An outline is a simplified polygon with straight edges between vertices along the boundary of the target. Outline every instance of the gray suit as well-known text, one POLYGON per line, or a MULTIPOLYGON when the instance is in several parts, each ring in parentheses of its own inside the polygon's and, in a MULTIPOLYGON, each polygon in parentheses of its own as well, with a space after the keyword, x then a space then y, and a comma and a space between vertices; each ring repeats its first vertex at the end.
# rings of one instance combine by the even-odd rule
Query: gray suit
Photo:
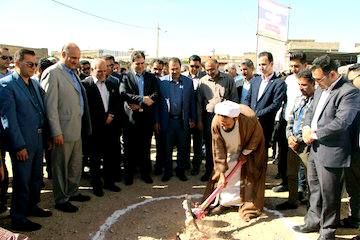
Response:
MULTIPOLYGON (((359 90, 354 87, 342 77, 334 86, 325 102, 324 108, 321 112, 317 122, 318 128, 316 132, 318 139, 313 142, 311 147, 307 171, 310 194, 310 207, 305 217, 305 224, 312 227, 320 226, 320 235, 325 237, 334 238, 337 224, 339 220, 339 216, 341 195, 341 178, 344 168, 350 167, 351 155, 351 130, 350 126, 359 111, 359 105, 360 99, 359 90)), ((314 100, 306 115, 304 126, 310 126, 322 92, 320 88, 315 91, 314 100)))
POLYGON ((70 75, 65 69, 65 65, 59 62, 45 70, 42 76, 41 84, 45 91, 45 103, 48 114, 51 138, 62 134, 64 138, 64 144, 61 146, 54 146, 51 155, 55 203, 60 204, 68 201, 69 197, 78 194, 78 188, 81 176, 82 168, 82 151, 81 136, 82 132, 88 135, 91 131, 88 108, 85 90, 78 79, 81 91, 80 93, 76 89, 70 75), (81 115, 80 98, 80 94, 82 95, 84 106, 83 116, 81 115))

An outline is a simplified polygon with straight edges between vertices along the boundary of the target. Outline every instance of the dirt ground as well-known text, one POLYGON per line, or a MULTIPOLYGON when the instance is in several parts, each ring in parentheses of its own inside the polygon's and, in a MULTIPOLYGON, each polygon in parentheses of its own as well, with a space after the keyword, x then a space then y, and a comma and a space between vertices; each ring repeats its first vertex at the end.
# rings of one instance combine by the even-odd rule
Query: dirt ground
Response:
MULTIPOLYGON (((272 210, 276 204, 280 203, 286 199, 288 193, 273 193, 270 189, 280 181, 273 178, 276 173, 276 166, 269 163, 267 184, 265 209, 263 216, 248 223, 241 222, 235 210, 219 216, 208 216, 203 220, 198 222, 200 228, 200 232, 191 227, 185 228, 184 222, 185 214, 181 204, 184 199, 184 194, 197 195, 204 193, 205 184, 199 180, 201 175, 193 177, 188 174, 189 181, 183 183, 175 177, 165 184, 160 181, 160 177, 154 177, 154 184, 145 184, 137 178, 132 186, 126 186, 122 183, 117 184, 123 189, 118 193, 105 191, 105 195, 100 198, 93 195, 88 180, 82 180, 81 193, 92 196, 91 201, 84 203, 73 203, 81 209, 75 214, 58 212, 54 207, 51 182, 45 178, 45 186, 41 195, 41 207, 52 210, 53 216, 46 219, 32 217, 30 219, 42 224, 43 228, 38 231, 25 234, 34 240, 51 239, 57 240, 66 239, 78 239, 83 240, 87 239, 98 240, 102 239, 117 240, 135 240, 172 239, 183 240, 187 239, 198 240, 212 239, 231 240, 240 239, 249 240, 267 239, 271 240, 294 239, 317 239, 319 234, 297 234, 290 228, 294 225, 303 224, 303 217, 306 211, 306 207, 302 206, 295 210, 279 212, 272 210)), ((338 229, 337 234, 338 239, 350 239, 360 232, 354 229, 338 229)), ((0 220, 0 226, 9 229, 10 223, 10 216, 3 216, 0 220)), ((342 208, 342 217, 346 216, 347 210, 347 199, 343 199, 342 208)))

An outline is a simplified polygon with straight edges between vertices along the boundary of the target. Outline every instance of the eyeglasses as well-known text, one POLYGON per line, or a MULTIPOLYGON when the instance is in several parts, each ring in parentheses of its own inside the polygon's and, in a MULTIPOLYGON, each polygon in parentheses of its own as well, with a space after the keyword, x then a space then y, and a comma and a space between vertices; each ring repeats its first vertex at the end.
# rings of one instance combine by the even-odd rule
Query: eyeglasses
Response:
POLYGON ((327 76, 328 75, 324 75, 323 77, 319 79, 315 78, 313 79, 316 81, 320 81, 324 80, 327 76))
POLYGON ((153 68, 153 70, 158 71, 162 71, 164 69, 158 68, 153 68))
POLYGON ((37 63, 29 62, 23 62, 30 68, 37 67, 38 64, 37 63))
POLYGON ((8 60, 12 61, 13 57, 11 56, 1 56, 1 59, 4 60, 8 60))
POLYGON ((197 65, 190 65, 191 68, 197 68, 197 69, 201 67, 197 65))

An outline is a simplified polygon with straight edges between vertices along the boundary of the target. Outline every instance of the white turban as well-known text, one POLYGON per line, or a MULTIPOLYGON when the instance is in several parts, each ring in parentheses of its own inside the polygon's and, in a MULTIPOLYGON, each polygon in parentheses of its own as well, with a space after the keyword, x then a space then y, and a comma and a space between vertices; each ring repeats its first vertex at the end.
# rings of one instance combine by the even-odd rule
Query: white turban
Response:
POLYGON ((239 104, 231 101, 226 100, 215 105, 215 106, 214 112, 217 114, 233 118, 238 117, 240 113, 240 108, 239 104))

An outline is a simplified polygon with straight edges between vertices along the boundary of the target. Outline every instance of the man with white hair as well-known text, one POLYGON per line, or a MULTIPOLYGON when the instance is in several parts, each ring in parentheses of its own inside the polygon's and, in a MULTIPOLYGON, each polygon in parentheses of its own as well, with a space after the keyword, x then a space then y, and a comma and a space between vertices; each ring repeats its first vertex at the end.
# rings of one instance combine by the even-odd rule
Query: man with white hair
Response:
POLYGON ((103 59, 94 59, 91 64, 91 75, 83 80, 82 83, 86 91, 89 107, 90 116, 92 129, 92 133, 89 138, 89 148, 88 152, 90 160, 90 170, 92 179, 91 183, 93 187, 93 194, 101 198, 104 195, 103 188, 113 192, 119 192, 120 188, 115 185, 116 175, 120 174, 117 170, 118 161, 117 157, 119 133, 120 113, 120 97, 117 84, 107 80, 107 61, 103 59), (101 174, 101 158, 103 161, 103 174, 101 174), (104 182, 100 179, 103 178, 104 182))
POLYGON ((238 74, 237 71, 238 66, 234 63, 227 63, 229 64, 225 65, 225 71, 233 80, 234 78, 235 86, 236 88, 240 87, 243 83, 243 79, 242 75, 238 74))
MULTIPOLYGON (((219 184, 225 182, 225 177, 234 167, 238 161, 241 161, 241 170, 236 173, 219 195, 219 205, 211 210, 211 214, 219 214, 231 206, 239 206, 239 212, 242 220, 247 221, 260 215, 264 205, 265 180, 267 163, 265 157, 265 142, 261 126, 255 115, 255 112, 248 107, 231 101, 224 101, 215 105, 215 115, 212 122, 212 140, 214 167, 215 172, 210 183, 219 184)), ((212 184, 209 184, 204 197, 212 192, 211 188, 212 184)))

